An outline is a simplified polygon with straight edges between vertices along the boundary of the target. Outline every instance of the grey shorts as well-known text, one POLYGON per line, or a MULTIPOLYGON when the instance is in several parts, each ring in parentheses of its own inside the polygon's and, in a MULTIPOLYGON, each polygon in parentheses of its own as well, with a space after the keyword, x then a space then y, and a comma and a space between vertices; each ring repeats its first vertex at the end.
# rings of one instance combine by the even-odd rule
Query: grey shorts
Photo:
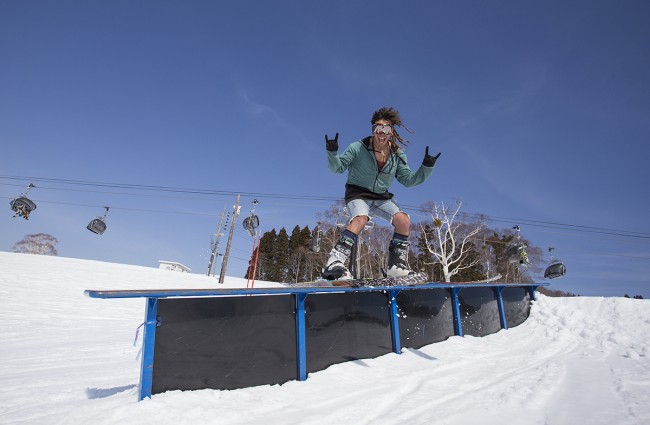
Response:
POLYGON ((351 220, 358 216, 367 216, 370 218, 379 217, 387 221, 392 224, 393 217, 398 213, 405 213, 401 209, 392 199, 388 200, 374 200, 354 199, 346 205, 351 220))

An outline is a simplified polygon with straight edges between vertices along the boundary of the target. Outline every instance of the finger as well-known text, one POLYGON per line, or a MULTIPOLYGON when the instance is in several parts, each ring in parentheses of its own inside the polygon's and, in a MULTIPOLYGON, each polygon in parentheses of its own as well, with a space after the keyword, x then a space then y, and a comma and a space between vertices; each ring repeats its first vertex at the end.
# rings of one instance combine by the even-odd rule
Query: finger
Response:
POLYGON ((327 144, 329 141, 327 134, 325 134, 325 140, 327 144))
POLYGON ((334 141, 336 141, 337 143, 339 134, 338 131, 335 136, 334 141))
POLYGON ((441 153, 440 151, 434 158, 437 159, 439 156, 440 158, 441 153))
POLYGON ((427 156, 429 156, 429 146, 426 146, 425 154, 425 158, 427 156))

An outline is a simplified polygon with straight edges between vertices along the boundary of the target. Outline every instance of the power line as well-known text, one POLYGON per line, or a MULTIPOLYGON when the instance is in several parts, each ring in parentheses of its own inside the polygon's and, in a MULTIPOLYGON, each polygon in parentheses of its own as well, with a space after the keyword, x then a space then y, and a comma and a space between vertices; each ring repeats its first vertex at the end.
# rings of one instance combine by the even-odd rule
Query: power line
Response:
MULTIPOLYGON (((169 214, 190 215, 201 216, 216 217, 219 215, 215 213, 202 213, 198 212, 178 211, 153 210, 149 209, 145 209, 122 207, 118 207, 110 206, 111 210, 118 210, 139 212, 158 213, 169 214)), ((73 203, 53 201, 49 201, 40 199, 34 199, 35 202, 40 203, 61 205, 81 207, 96 208, 104 208, 106 205, 94 205, 73 203)), ((0 196, 0 199, 14 199, 9 197, 0 196)))
MULTIPOLYGON (((213 199, 194 197, 189 197, 168 195, 150 194, 139 192, 130 192, 109 191, 95 190, 68 188, 45 186, 39 185, 36 189, 43 190, 50 190, 68 192, 87 193, 107 195, 114 195, 138 197, 144 197, 166 199, 192 200, 205 201, 210 201, 213 199)), ((0 186, 8 186, 24 188, 25 185, 5 183, 0 183, 0 186)), ((231 195, 222 195, 226 197, 231 195)), ((214 194, 209 196, 215 196, 214 194)))
POLYGON ((56 183, 85 186, 100 187, 117 188, 137 190, 158 191, 176 193, 183 193, 213 195, 224 195, 235 196, 239 195, 252 197, 309 200, 337 201, 341 199, 338 197, 330 197, 303 195, 297 195, 272 193, 237 191, 232 191, 208 189, 200 189, 150 185, 111 183, 107 183, 77 180, 59 179, 32 177, 10 176, 4 176, 0 175, 0 179, 18 180, 23 181, 56 183))
MULTIPOLYGON (((550 222, 528 219, 491 216, 479 213, 459 212, 457 216, 476 221, 484 221, 513 224, 514 223, 538 227, 565 230, 570 230, 579 232, 596 233, 617 236, 646 239, 650 239, 650 233, 607 228, 550 222)), ((410 206, 405 206, 404 210, 413 211, 423 214, 428 213, 421 208, 410 206)))
MULTIPOLYGON (((34 182, 43 182, 94 187, 118 188, 128 190, 194 194, 213 196, 235 196, 239 194, 250 197, 298 200, 324 201, 333 202, 341 201, 340 197, 302 195, 256 192, 231 191, 208 189, 198 189, 151 185, 115 183, 96 182, 82 180, 60 179, 26 176, 12 176, 0 175, 0 179, 34 182)), ((581 225, 509 217, 489 216, 484 214, 467 212, 458 212, 459 216, 469 220, 513 224, 511 223, 523 224, 536 227, 613 236, 650 240, 650 233, 581 225)), ((216 216, 213 214, 139 209, 120 207, 111 208, 131 211, 216 216)), ((151 194, 100 191, 87 190, 86 192, 135 196, 160 196, 151 194)), ((105 206, 56 202, 52 201, 38 201, 65 205, 91 207, 95 208, 105 206)), ((405 205, 403 209, 423 214, 428 212, 421 207, 405 205)), ((38 187, 49 190, 76 191, 85 191, 79 189, 38 187)), ((168 196, 174 199, 197 199, 195 198, 187 198, 168 196)), ((5 183, 0 183, 1 185, 10 185, 5 183)))

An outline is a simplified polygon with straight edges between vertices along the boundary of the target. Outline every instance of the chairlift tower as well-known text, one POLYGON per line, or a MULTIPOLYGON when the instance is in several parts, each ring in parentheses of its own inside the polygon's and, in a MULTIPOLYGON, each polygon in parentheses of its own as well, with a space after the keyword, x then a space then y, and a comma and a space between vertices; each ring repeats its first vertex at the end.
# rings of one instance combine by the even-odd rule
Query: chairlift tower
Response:
POLYGON ((220 237, 224 235, 223 230, 227 224, 228 218, 228 214, 226 208, 224 208, 221 214, 220 218, 220 222, 217 231, 214 235, 214 239, 211 243, 211 253, 208 268, 207 276, 211 276, 212 272, 213 265, 218 254, 217 255, 219 245, 220 237))

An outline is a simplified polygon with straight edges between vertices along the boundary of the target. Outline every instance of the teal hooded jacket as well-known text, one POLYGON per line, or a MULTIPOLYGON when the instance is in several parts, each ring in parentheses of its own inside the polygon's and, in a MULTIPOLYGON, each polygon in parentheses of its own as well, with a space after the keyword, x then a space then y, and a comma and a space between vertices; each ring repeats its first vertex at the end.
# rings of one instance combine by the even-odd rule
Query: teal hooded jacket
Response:
POLYGON ((435 167, 420 166, 417 171, 413 172, 408 165, 407 157, 402 149, 398 148, 396 153, 391 150, 385 165, 382 169, 378 171, 378 165, 372 148, 370 144, 371 136, 350 144, 340 156, 338 152, 328 151, 328 169, 335 173, 342 173, 348 169, 348 174, 346 188, 351 186, 361 190, 352 191, 356 196, 350 196, 351 190, 346 190, 346 203, 355 198, 384 199, 389 199, 393 196, 388 190, 395 179, 407 188, 423 183, 430 175, 435 167), (368 192, 365 196, 361 194, 364 190, 368 192))

